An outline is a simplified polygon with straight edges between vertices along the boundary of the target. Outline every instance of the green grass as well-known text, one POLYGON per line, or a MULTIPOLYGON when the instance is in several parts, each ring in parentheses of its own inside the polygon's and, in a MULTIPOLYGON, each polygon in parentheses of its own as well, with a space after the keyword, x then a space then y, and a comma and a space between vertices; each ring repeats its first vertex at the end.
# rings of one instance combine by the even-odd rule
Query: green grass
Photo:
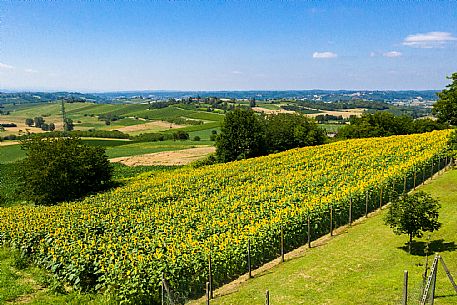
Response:
POLYGON ((327 132, 334 132, 338 131, 338 129, 342 127, 343 126, 345 125, 341 124, 319 124, 319 128, 320 127, 324 128, 327 132))
MULTIPOLYGON (((149 105, 145 104, 105 104, 83 103, 65 103, 65 110, 68 118, 72 119, 75 125, 75 130, 97 129, 102 130, 115 130, 123 127, 143 124, 151 120, 172 121, 182 119, 199 120, 205 122, 205 124, 199 125, 188 125, 181 129, 190 132, 201 131, 207 129, 219 128, 225 114, 209 113, 196 110, 195 106, 190 105, 184 109, 181 105, 175 105, 159 109, 148 109, 149 105), (98 120, 98 115, 115 115, 125 117, 116 121, 112 121, 110 125, 106 125, 104 121, 98 120), (137 119, 135 117, 147 119, 146 121, 137 119)), ((24 132, 27 128, 34 132, 40 131, 24 126, 25 118, 33 118, 37 116, 45 116, 44 118, 47 123, 54 123, 61 129, 61 104, 57 102, 51 103, 20 105, 10 107, 11 115, 2 117, 5 122, 16 123, 24 132)), ((146 132, 173 132, 177 129, 169 130, 169 128, 149 126, 148 130, 143 130, 133 131, 129 134, 135 135, 146 132)), ((0 135, 3 136, 14 134, 18 134, 18 130, 7 130, 0 135)))
POLYGON ((3 304, 7 301, 13 300, 22 295, 32 293, 33 289, 30 284, 24 283, 21 276, 16 269, 11 266, 14 264, 12 252, 7 250, 8 249, 0 248, 0 304, 3 304))
POLYGON ((209 112, 193 111, 184 115, 184 117, 192 119, 207 121, 222 122, 224 118, 224 115, 222 114, 218 114, 209 112))
POLYGON ((168 141, 146 142, 138 142, 120 146, 110 147, 107 148, 106 152, 109 158, 132 156, 150 153, 153 153, 165 151, 172 151, 190 148, 197 147, 201 145, 212 145, 214 142, 204 141, 180 141, 166 140, 168 141))
MULTIPOLYGON (((209 141, 213 130, 216 130, 219 135, 220 131, 220 128, 218 127, 214 128, 206 129, 202 130, 190 131, 189 133, 190 139, 192 139, 196 136, 199 136, 201 140, 209 141)), ((216 142, 211 142, 214 143, 216 142)))
POLYGON ((17 163, 0 164, 0 207, 4 207, 13 205, 22 200, 21 197, 17 193, 18 181, 19 179, 16 174, 17 172, 17 163))
MULTIPOLYGON (((410 297, 409 304, 419 304, 418 300, 425 260, 423 253, 425 238, 418 239, 412 255, 408 254, 403 248, 408 239, 406 235, 398 236, 393 234, 392 230, 383 224, 383 216, 386 210, 334 236, 329 243, 305 251, 303 256, 289 260, 243 283, 232 293, 217 298, 210 303, 215 305, 228 304, 265 304, 265 290, 270 290, 270 304, 400 304, 401 300, 404 269, 409 271, 409 289, 410 297)), ((447 173, 421 188, 441 200, 440 221, 444 224, 440 230, 431 234, 431 252, 440 252, 452 274, 457 278, 457 204, 457 170, 447 172, 447 173)), ((438 272, 435 305, 457 304, 457 294, 453 289, 441 266, 438 272)), ((195 304, 205 304, 201 300, 195 304)))
MULTIPOLYGON (((0 146, 0 164, 4 163, 10 163, 15 162, 24 158, 25 158, 25 151, 21 149, 19 144, 0 146)), ((82 141, 87 144, 97 146, 101 146, 106 148, 130 144, 131 142, 123 140, 119 140, 96 138, 92 138, 90 139, 86 138, 82 141)))
MULTIPOLYGON (((186 141, 175 141, 171 140, 152 142, 132 142, 123 140, 103 139, 94 138, 92 139, 83 139, 83 142, 90 145, 101 146, 106 148, 106 153, 109 158, 123 157, 166 151, 172 151, 196 147, 203 145, 214 145, 214 142, 209 141, 209 136, 205 135, 210 134, 212 129, 206 131, 202 132, 204 136, 201 141, 194 141, 190 140, 186 141)), ((0 164, 11 163, 23 159, 25 156, 25 151, 21 150, 19 144, 14 145, 0 146, 0 164)))
POLYGON ((109 147, 113 147, 130 144, 131 143, 130 141, 114 139, 110 139, 92 138, 84 138, 82 139, 83 143, 94 146, 99 146, 107 148, 109 147))
MULTIPOLYGON (((181 128, 179 130, 190 132, 199 131, 216 129, 220 129, 221 125, 221 123, 219 122, 211 122, 209 123, 202 124, 200 125, 193 125, 181 128)), ((166 131, 163 131, 168 133, 170 132, 172 133, 176 131, 176 129, 170 129, 166 131)))
POLYGON ((114 179, 118 180, 122 179, 126 179, 134 177, 146 172, 158 172, 169 171, 174 170, 181 167, 182 166, 127 166, 120 163, 112 163, 112 164, 114 168, 114 179))
POLYGON ((20 149, 21 148, 19 144, 16 144, 12 145, 0 146, 0 163, 9 163, 17 161, 24 158, 25 156, 25 151, 20 149))
POLYGON ((258 107, 270 110, 281 110, 280 105, 275 104, 257 103, 257 107, 258 107))
POLYGON ((24 269, 17 268, 15 262, 18 256, 17 252, 8 248, 0 247, 0 304, 26 304, 41 305, 64 304, 110 304, 109 299, 103 295, 85 294, 77 292, 64 290, 62 284, 59 283, 43 270, 27 264, 24 269))

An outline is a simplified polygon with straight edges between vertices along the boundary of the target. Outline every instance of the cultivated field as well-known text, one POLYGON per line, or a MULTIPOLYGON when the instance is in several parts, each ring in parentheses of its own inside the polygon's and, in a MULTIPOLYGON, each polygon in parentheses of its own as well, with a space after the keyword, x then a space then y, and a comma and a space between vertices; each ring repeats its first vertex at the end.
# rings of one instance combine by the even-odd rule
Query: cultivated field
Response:
MULTIPOLYGON (((384 305, 389 304, 401 304, 403 277, 403 270, 409 270, 409 304, 419 304, 419 297, 426 260, 425 247, 429 242, 430 265, 435 252, 440 253, 455 279, 457 275, 457 220, 457 204, 457 170, 452 170, 438 176, 419 189, 428 193, 440 200, 441 206, 439 220, 443 225, 441 229, 431 234, 428 241, 428 234, 416 240, 413 247, 412 255, 407 253, 405 244, 408 239, 406 235, 398 236, 393 234, 392 230, 382 222, 386 210, 374 213, 367 219, 363 219, 352 227, 346 227, 332 238, 328 235, 314 243, 312 248, 303 247, 286 255, 286 261, 283 265, 277 260, 259 272, 254 272, 254 278, 248 280, 246 275, 238 280, 215 291, 215 299, 210 302, 217 305, 244 304, 261 305, 265 304, 265 290, 270 290, 270 304, 327 304, 331 305, 362 304, 384 305)), ((457 304, 457 296, 442 267, 438 269, 435 304, 440 305, 457 304)), ((205 304, 205 300, 189 302, 189 305, 205 304)))
POLYGON ((216 287, 244 273, 247 267, 246 252, 248 240, 251 246, 251 257, 254 267, 278 257, 281 231, 284 235, 285 252, 306 244, 309 218, 311 240, 328 233, 330 227, 329 214, 333 215, 332 227, 338 227, 387 203, 394 190, 403 190, 405 175, 408 188, 418 183, 444 164, 448 130, 425 134, 344 141, 326 145, 297 149, 264 157, 190 170, 186 169, 160 174, 142 175, 124 187, 77 202, 51 207, 38 207, 22 206, 0 209, 0 240, 2 244, 20 246, 39 263, 78 289, 94 288, 98 291, 111 291, 117 298, 133 303, 143 302, 158 303, 160 299, 160 284, 163 273, 176 298, 181 300, 202 295, 208 276, 207 262, 211 254, 213 283, 216 287))
POLYGON ((128 157, 121 157, 110 159, 111 162, 118 162, 125 165, 130 166, 146 166, 161 165, 165 166, 180 165, 186 165, 192 162, 199 160, 216 151, 215 147, 211 146, 199 146, 201 147, 187 148, 187 149, 161 152, 139 155, 132 156, 128 157))
MULTIPOLYGON (((75 130, 86 130, 90 129, 109 130, 119 130, 132 135, 147 132, 168 132, 180 129, 192 131, 210 129, 219 127, 224 116, 220 114, 181 108, 179 105, 175 105, 159 109, 148 109, 149 104, 100 104, 76 102, 77 103, 66 103, 65 106, 66 117, 72 119, 75 125, 75 130), (203 125, 190 125, 174 124, 176 120, 202 121, 203 125), (99 117, 121 117, 119 119, 112 121, 110 125, 106 125, 104 120, 99 120, 99 117)), ((62 122, 61 103, 54 102, 54 103, 30 104, 26 105, 6 105, 5 110, 10 111, 10 115, 0 115, 0 123, 15 123, 17 127, 6 128, 6 131, 0 133, 0 137, 12 134, 19 134, 28 131, 32 133, 39 133, 43 132, 40 128, 25 126, 25 119, 41 116, 45 119, 46 123, 54 123, 56 126, 56 130, 62 130, 63 126, 62 122)))

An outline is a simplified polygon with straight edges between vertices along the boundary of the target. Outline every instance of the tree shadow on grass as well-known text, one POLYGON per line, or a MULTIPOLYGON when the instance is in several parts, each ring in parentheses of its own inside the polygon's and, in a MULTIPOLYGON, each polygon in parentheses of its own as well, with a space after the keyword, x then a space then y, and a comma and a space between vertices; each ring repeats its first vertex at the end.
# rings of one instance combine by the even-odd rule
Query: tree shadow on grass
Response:
MULTIPOLYGON (((453 242, 446 242, 442 239, 438 239, 440 240, 435 240, 430 242, 428 248, 428 255, 432 255, 437 252, 439 253, 449 251, 447 252, 457 251, 457 245, 453 242)), ((426 256, 426 249, 427 243, 422 241, 413 241, 411 248, 411 254, 418 256, 426 256)), ((404 246, 397 248, 407 252, 410 250, 407 242, 404 246)))

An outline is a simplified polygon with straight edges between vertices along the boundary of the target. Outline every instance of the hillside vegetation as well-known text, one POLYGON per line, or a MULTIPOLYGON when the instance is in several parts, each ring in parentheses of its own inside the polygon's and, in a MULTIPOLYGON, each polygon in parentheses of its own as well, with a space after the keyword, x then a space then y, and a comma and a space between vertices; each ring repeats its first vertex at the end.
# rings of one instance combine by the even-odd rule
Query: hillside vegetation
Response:
MULTIPOLYGON (((265 304, 265 292, 268 288, 270 295, 270 304, 297 304, 360 305, 369 304, 374 305, 401 304, 403 281, 403 270, 409 270, 409 304, 419 304, 419 299, 426 260, 426 247, 428 243, 429 268, 435 252, 440 253, 455 280, 457 273, 457 217, 457 204, 457 170, 452 170, 424 185, 418 189, 424 191, 439 199, 441 204, 439 220, 443 225, 441 229, 433 233, 429 239, 427 233, 422 239, 417 239, 413 245, 412 255, 408 253, 406 244, 407 237, 394 235, 391 229, 382 222, 386 210, 373 215, 354 226, 346 229, 334 237, 321 242, 310 249, 303 249, 290 257, 286 256, 286 262, 265 271, 254 274, 254 278, 243 282, 239 285, 229 285, 215 292, 215 299, 210 302, 215 305, 245 304, 260 305, 265 304)), ((437 280, 435 305, 448 305, 457 304, 457 295, 443 269, 439 266, 437 280)), ((206 304, 203 299, 189 303, 189 305, 206 304)))
POLYGON ((36 207, 24 206, 0 209, 0 243, 19 248, 38 262, 78 289, 92 289, 114 293, 119 299, 133 303, 158 303, 160 299, 159 288, 163 273, 175 298, 182 300, 202 294, 208 274, 207 262, 210 254, 213 262, 213 285, 219 286, 246 271, 246 246, 250 239, 252 260, 255 267, 278 256, 281 227, 284 231, 286 252, 307 242, 307 218, 311 223, 311 240, 329 232, 329 215, 332 208, 334 228, 348 223, 350 210, 352 220, 363 215, 367 206, 370 211, 386 203, 395 191, 403 190, 405 174, 408 189, 444 165, 449 130, 425 134, 344 141, 331 144, 294 150, 259 158, 202 168, 194 171, 182 170, 169 173, 144 175, 137 178, 127 186, 77 202, 53 207, 36 207))

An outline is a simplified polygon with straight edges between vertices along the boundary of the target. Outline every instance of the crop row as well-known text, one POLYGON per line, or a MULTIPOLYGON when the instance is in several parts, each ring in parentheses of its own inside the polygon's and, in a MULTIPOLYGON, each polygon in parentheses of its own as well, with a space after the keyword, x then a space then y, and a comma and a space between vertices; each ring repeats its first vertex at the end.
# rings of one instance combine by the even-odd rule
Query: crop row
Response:
POLYGON ((371 211, 384 204, 398 191, 402 191, 406 183, 409 188, 425 179, 444 164, 449 131, 436 131, 426 134, 343 141, 320 146, 297 149, 269 156, 206 167, 194 170, 186 169, 169 172, 141 175, 126 186, 76 202, 67 203, 52 207, 21 206, 0 209, 0 243, 19 248, 64 280, 83 290, 112 291, 122 302, 139 303, 159 303, 162 273, 177 299, 195 297, 203 292, 208 276, 208 256, 212 257, 212 277, 215 286, 221 285, 246 271, 246 247, 250 240, 252 265, 258 266, 276 257, 279 251, 280 231, 283 227, 287 250, 300 246, 307 241, 307 221, 311 223, 311 240, 329 232, 329 211, 333 211, 333 228, 346 224, 349 218, 349 207, 353 219, 364 215, 366 207, 371 211))

